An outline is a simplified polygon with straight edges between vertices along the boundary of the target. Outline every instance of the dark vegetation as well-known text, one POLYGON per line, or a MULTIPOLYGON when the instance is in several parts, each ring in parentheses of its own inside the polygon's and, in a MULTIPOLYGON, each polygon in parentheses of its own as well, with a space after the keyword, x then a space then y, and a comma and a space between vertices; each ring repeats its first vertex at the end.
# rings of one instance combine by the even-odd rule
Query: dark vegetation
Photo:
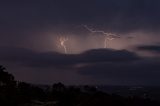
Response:
POLYGON ((2 66, 0 66, 0 106, 160 106, 160 103, 156 101, 152 100, 148 98, 132 97, 122 97, 118 95, 114 94, 108 94, 97 90, 95 87, 91 86, 75 87, 77 86, 66 86, 61 83, 59 83, 53 84, 50 88, 49 86, 43 87, 23 82, 15 81, 14 76, 5 71, 6 69, 2 66))

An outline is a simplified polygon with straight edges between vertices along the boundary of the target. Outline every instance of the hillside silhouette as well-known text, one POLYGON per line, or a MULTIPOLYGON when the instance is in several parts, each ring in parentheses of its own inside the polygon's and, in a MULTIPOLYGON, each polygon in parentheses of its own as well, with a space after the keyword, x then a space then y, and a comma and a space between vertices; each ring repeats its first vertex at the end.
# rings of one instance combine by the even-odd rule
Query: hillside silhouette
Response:
POLYGON ((74 86, 66 86, 60 82, 56 83, 51 86, 39 85, 35 85, 24 82, 18 81, 15 80, 13 75, 7 72, 6 73, 6 68, 1 65, 0 66, 0 106, 160 106, 160 102, 149 99, 151 98, 129 97, 124 97, 114 94, 108 94, 101 91, 99 91, 93 86, 85 85, 80 87, 74 86))

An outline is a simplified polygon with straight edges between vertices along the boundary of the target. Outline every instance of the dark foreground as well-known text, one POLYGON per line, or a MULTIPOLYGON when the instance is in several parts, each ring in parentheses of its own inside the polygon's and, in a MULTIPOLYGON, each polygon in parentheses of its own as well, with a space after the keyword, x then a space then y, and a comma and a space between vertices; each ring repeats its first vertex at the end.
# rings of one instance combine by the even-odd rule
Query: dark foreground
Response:
POLYGON ((2 66, 0 66, 0 106, 160 106, 160 102, 153 100, 146 96, 142 97, 134 96, 123 97, 115 94, 110 94, 99 91, 93 86, 83 86, 79 87, 73 86, 66 86, 61 83, 53 84, 51 87, 47 86, 39 86, 17 81, 14 80, 14 76, 5 71, 5 68, 2 66))

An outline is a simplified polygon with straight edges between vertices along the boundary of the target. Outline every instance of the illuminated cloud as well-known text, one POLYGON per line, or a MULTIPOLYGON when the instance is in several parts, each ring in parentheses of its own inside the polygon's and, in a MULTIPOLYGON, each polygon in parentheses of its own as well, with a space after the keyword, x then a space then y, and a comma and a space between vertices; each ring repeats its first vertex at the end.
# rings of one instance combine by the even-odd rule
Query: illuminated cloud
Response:
POLYGON ((49 52, 39 53, 28 49, 22 48, 10 48, 4 47, 6 48, 0 48, 2 52, 0 53, 0 57, 1 61, 6 61, 15 63, 15 62, 26 65, 30 66, 41 67, 54 67, 58 66, 63 68, 64 67, 65 69, 65 66, 70 66, 78 64, 86 64, 95 63, 114 62, 125 62, 138 60, 141 58, 134 53, 133 53, 126 50, 122 50, 104 49, 100 49, 90 50, 80 54, 63 54, 56 52, 49 52))

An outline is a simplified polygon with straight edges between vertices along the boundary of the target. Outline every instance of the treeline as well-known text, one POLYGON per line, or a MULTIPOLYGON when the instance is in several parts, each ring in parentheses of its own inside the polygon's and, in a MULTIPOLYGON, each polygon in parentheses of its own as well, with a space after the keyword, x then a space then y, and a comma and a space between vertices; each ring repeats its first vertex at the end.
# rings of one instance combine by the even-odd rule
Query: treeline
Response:
POLYGON ((50 86, 42 87, 35 85, 23 82, 15 81, 14 76, 11 74, 5 71, 6 69, 2 66, 0 66, 0 106, 108 106, 156 106, 160 106, 160 103, 152 100, 148 98, 132 97, 123 97, 114 94, 110 95, 97 90, 95 87, 91 86, 84 86, 80 87, 72 86, 66 86, 61 83, 57 83, 50 86))

